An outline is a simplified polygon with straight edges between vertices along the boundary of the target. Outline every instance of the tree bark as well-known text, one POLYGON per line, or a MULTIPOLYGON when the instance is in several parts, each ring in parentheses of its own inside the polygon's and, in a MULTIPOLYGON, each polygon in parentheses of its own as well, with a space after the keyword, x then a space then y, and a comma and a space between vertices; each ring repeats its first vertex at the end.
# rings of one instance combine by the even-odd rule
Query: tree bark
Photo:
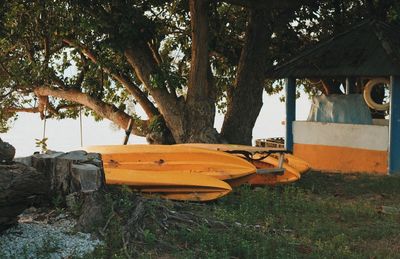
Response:
POLYGON ((184 131, 184 117, 182 116, 184 113, 184 102, 183 98, 176 98, 175 93, 169 93, 165 86, 161 84, 156 86, 154 86, 151 78, 157 73, 157 63, 154 59, 152 52, 149 48, 148 45, 143 42, 136 42, 134 48, 129 48, 124 51, 124 54, 135 73, 148 90, 158 105, 158 108, 165 121, 166 125, 170 131, 174 139, 177 143, 181 142, 181 136, 184 131))
POLYGON ((184 137, 185 142, 209 142, 214 143, 218 142, 218 134, 214 128, 215 108, 215 86, 213 85, 212 74, 210 69, 209 60, 208 38, 209 38, 208 12, 209 0, 190 0, 189 3, 191 20, 192 40, 191 67, 186 105, 187 115, 186 124, 187 122, 187 136, 184 137))
POLYGON ((252 135, 253 128, 262 106, 262 94, 264 87, 264 74, 261 68, 265 67, 265 59, 267 52, 266 40, 268 35, 263 16, 263 10, 254 10, 250 10, 245 43, 241 53, 235 85, 228 90, 227 103, 228 101, 227 111, 221 131, 222 138, 230 143, 251 145, 252 135))
POLYGON ((187 97, 185 102, 184 97, 176 97, 176 94, 168 91, 165 85, 160 82, 156 85, 152 78, 157 72, 158 64, 152 51, 145 42, 140 41, 133 43, 134 47, 126 49, 124 52, 125 56, 138 77, 148 90, 158 105, 158 108, 164 119, 176 143, 195 142, 217 142, 218 134, 213 127, 215 112, 215 96, 211 73, 209 69, 208 54, 208 0, 191 0, 189 3, 190 8, 192 32, 192 53, 190 78, 187 97))
MULTIPOLYGON (((91 109, 100 115, 101 117, 106 118, 117 124, 119 126, 124 129, 128 128, 129 121, 131 117, 113 105, 111 105, 100 100, 90 96, 75 89, 66 90, 53 88, 45 86, 41 86, 34 89, 34 93, 38 96, 52 96, 57 98, 61 98, 66 100, 79 103, 91 109)), ((147 132, 148 121, 136 121, 135 127, 136 126, 133 130, 134 134, 140 136, 145 136, 147 132)))

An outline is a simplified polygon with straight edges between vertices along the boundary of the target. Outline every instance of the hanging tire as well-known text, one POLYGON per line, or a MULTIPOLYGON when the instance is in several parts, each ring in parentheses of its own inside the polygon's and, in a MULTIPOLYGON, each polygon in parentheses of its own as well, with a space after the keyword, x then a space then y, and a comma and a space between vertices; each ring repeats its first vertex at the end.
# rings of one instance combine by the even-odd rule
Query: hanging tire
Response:
POLYGON ((371 93, 374 86, 381 84, 385 84, 389 85, 390 83, 389 79, 383 78, 375 78, 377 79, 372 79, 368 81, 364 88, 363 95, 365 101, 368 106, 372 109, 379 111, 385 111, 389 109, 389 102, 381 104, 375 102, 372 98, 371 93))

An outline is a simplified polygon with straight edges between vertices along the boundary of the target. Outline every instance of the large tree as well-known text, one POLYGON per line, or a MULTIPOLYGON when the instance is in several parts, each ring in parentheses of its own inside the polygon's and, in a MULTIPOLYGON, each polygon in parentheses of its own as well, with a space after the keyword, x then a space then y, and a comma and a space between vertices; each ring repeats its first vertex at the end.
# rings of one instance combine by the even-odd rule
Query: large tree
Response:
POLYGON ((337 1, 294 1, 228 0, 222 1, 188 0, 163 1, 157 0, 138 1, 80 0, 58 1, 38 0, 34 1, 17 0, 5 1, 0 6, 0 129, 6 130, 9 122, 20 112, 39 112, 42 118, 49 117, 59 118, 76 117, 81 109, 95 117, 109 119, 122 128, 126 128, 130 120, 134 121, 134 134, 147 137, 150 142, 166 143, 226 141, 232 143, 251 144, 252 130, 262 105, 262 92, 265 86, 264 69, 279 60, 284 60, 302 46, 330 34, 339 25, 347 25, 354 20, 346 11, 367 9, 376 2, 346 1, 344 5, 337 1), (213 127, 216 108, 226 113, 222 129, 219 134, 213 127), (130 107, 134 104, 141 105, 148 118, 139 118, 130 107), (330 14, 334 14, 334 22, 329 21, 330 14))
MULTIPOLYGON (((172 143, 191 142, 221 142, 220 134, 213 128, 216 105, 227 102, 226 118, 221 134, 228 142, 251 144, 252 130, 262 104, 261 96, 264 85, 263 71, 265 67, 268 41, 273 32, 272 24, 276 22, 270 19, 278 16, 291 17, 299 4, 294 1, 236 1, 218 2, 202 0, 174 1, 166 3, 162 1, 110 1, 102 0, 80 1, 5 1, 2 7, 2 22, 0 48, 0 68, 1 122, 4 130, 7 122, 19 112, 39 112, 42 117, 76 117, 80 108, 100 118, 106 118, 125 129, 132 118, 135 124, 133 133, 142 136, 147 136, 150 142, 172 143), (141 105, 148 119, 138 118, 127 106, 131 102, 141 105)), ((285 18, 283 24, 287 24, 291 18, 285 18)))

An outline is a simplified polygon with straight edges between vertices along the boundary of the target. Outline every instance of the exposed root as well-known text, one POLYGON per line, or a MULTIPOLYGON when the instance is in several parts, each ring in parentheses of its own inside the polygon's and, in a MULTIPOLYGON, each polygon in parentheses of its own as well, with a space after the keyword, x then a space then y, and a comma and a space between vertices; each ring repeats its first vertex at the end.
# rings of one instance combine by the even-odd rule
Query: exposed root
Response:
POLYGON ((120 238, 121 248, 121 252, 128 258, 137 257, 148 245, 157 251, 171 251, 177 248, 173 241, 170 242, 163 237, 170 231, 182 230, 183 229, 189 231, 194 227, 205 226, 212 228, 226 228, 229 226, 223 222, 205 216, 203 212, 203 204, 193 203, 176 202, 158 199, 152 199, 143 197, 135 193, 128 192, 124 191, 114 194, 111 200, 110 213, 104 226, 98 230, 105 237, 114 233, 114 237, 120 238))

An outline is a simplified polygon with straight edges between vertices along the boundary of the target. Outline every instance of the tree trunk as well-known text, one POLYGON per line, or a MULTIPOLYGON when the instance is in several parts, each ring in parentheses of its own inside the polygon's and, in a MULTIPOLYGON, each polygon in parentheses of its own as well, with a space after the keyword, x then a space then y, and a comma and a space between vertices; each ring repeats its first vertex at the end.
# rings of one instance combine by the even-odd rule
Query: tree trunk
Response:
POLYGON ((252 135, 253 128, 262 106, 262 94, 264 87, 264 70, 267 47, 265 43, 267 38, 268 31, 265 25, 263 14, 264 10, 250 10, 245 44, 243 48, 239 62, 237 76, 235 86, 228 90, 228 104, 227 111, 221 131, 222 138, 230 143, 251 145, 252 135))
POLYGON ((134 42, 134 48, 129 48, 124 51, 125 56, 141 82, 145 85, 158 105, 159 110, 176 143, 195 142, 218 142, 218 132, 213 128, 215 113, 215 91, 209 66, 208 53, 208 0, 190 0, 189 4, 190 8, 192 32, 192 46, 191 69, 187 97, 185 102, 184 97, 176 97, 175 92, 169 92, 165 85, 160 82, 160 85, 154 85, 151 79, 157 72, 157 63, 151 50, 145 42, 134 42))
POLYGON ((207 142, 214 143, 218 142, 218 134, 214 128, 215 108, 215 87, 213 83, 209 62, 209 56, 208 41, 209 35, 208 12, 209 0, 190 0, 189 2, 191 19, 192 41, 191 67, 186 105, 186 131, 183 138, 183 142, 207 142))

